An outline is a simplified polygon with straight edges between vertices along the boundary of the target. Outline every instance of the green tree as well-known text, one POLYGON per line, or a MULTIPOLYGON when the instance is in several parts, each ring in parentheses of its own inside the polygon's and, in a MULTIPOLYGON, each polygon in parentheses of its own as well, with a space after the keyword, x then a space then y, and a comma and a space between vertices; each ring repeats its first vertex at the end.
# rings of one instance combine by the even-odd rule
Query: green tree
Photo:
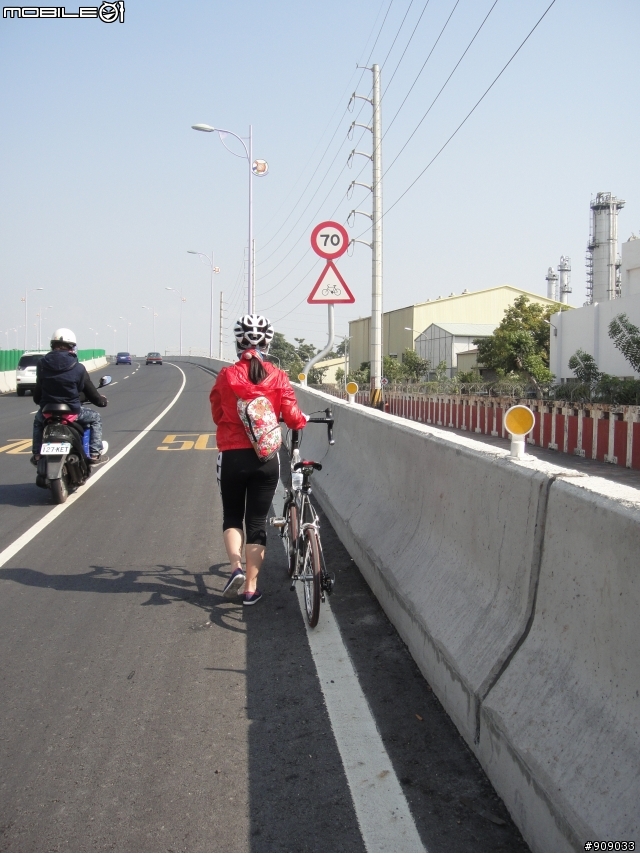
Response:
POLYGON ((589 354, 581 349, 578 349, 569 360, 568 364, 569 368, 573 371, 580 383, 592 386, 602 377, 594 358, 589 354))
POLYGON ((402 375, 408 382, 417 382, 424 378, 428 372, 430 367, 430 361, 423 359, 412 349, 405 349, 402 358, 401 369, 402 375))
POLYGON ((384 377, 391 383, 396 382, 403 376, 402 368, 402 364, 395 358, 385 355, 383 358, 383 367, 382 372, 384 377))
POLYGON ((505 316, 491 337, 473 340, 478 349, 478 362, 481 366, 494 371, 501 377, 511 373, 520 373, 535 386, 538 396, 542 397, 542 387, 552 381, 553 375, 549 369, 550 331, 549 318, 558 308, 554 306, 545 307, 537 303, 533 303, 524 295, 519 297, 505 311, 505 316))
POLYGON ((608 328, 609 335, 615 344, 616 348, 620 350, 635 372, 640 372, 640 329, 631 322, 625 313, 621 313, 612 319, 608 328))

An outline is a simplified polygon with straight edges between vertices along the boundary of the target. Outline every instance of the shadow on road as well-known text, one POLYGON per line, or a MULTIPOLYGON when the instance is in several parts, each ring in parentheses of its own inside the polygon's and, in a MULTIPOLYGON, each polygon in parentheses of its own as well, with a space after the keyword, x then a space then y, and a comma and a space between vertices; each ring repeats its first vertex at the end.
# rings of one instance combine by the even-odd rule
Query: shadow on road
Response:
POLYGON ((49 491, 38 488, 35 484, 35 467, 33 470, 33 481, 21 484, 0 485, 0 506, 28 507, 41 506, 45 506, 51 504, 51 495, 49 491))
MULTIPOLYGON (((211 622, 225 629, 244 633, 244 626, 234 626, 235 619, 229 617, 231 603, 220 595, 211 592, 206 588, 202 575, 194 575, 183 567, 167 565, 155 565, 140 567, 129 567, 91 566, 88 571, 79 573, 70 572, 62 574, 47 573, 25 567, 0 569, 0 579, 13 581, 27 586, 51 589, 62 592, 84 592, 106 594, 148 594, 148 599, 139 603, 141 607, 170 605, 175 602, 187 602, 208 614, 211 622)), ((217 564, 209 568, 217 574, 221 574, 220 569, 226 564, 217 564)))

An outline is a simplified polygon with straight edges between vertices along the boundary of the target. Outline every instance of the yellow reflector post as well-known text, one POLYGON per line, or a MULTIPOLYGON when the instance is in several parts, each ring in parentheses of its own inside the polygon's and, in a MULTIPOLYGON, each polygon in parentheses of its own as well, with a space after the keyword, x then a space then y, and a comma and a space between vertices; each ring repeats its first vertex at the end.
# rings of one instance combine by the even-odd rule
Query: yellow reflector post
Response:
POLYGON ((346 384, 346 389, 347 393, 351 395, 355 395, 358 392, 359 388, 357 383, 353 381, 351 381, 346 384))
POLYGON ((535 422, 535 418, 533 412, 527 407, 523 405, 514 405, 507 410, 504 419, 505 429, 511 434, 517 436, 525 436, 532 430, 535 422))
POLYGON ((301 381, 299 382, 304 382, 306 378, 306 375, 302 372, 298 374, 298 379, 301 381))

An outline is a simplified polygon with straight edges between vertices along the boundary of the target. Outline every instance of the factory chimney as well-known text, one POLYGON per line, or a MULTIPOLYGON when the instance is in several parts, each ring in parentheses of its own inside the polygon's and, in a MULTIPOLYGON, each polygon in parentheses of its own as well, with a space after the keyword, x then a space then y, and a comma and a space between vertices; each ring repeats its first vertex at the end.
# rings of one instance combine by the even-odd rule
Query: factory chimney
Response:
POLYGON ((561 303, 568 304, 568 300, 569 294, 573 292, 570 283, 571 259, 567 256, 561 256, 558 266, 559 280, 559 299, 561 303))
POLYGON ((618 236, 617 220, 618 212, 626 203, 622 200, 618 199, 609 192, 599 192, 591 203, 591 219, 589 240, 586 259, 588 303, 601 302, 618 298, 620 294, 620 263, 617 250, 618 236))
POLYGON ((558 275, 552 267, 549 266, 546 278, 547 286, 547 298, 553 300, 558 301, 558 293, 557 289, 558 279, 558 275))

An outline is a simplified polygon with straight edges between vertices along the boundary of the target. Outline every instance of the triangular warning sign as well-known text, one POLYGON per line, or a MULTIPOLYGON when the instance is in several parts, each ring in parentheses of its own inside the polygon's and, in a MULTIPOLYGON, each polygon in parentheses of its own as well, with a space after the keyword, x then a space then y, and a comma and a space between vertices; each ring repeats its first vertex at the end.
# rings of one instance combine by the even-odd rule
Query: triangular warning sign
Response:
POLYGON ((308 303, 317 304, 340 303, 354 303, 355 299, 335 265, 331 260, 328 260, 324 269, 307 300, 308 303))

